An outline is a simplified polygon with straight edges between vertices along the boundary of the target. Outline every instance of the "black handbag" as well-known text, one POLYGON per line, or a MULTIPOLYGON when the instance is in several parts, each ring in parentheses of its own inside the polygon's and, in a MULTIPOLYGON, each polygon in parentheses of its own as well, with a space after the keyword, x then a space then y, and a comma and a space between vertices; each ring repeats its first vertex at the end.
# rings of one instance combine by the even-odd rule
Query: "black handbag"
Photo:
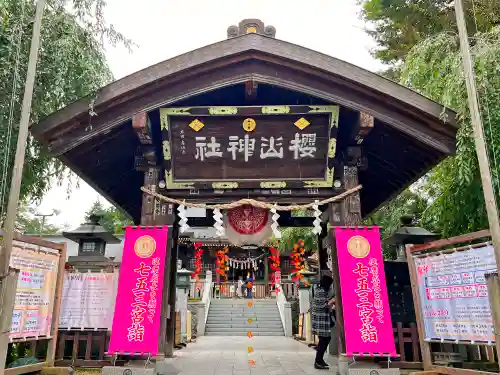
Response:
POLYGON ((336 315, 334 310, 331 310, 329 316, 330 314, 330 320, 333 327, 336 325, 336 315))

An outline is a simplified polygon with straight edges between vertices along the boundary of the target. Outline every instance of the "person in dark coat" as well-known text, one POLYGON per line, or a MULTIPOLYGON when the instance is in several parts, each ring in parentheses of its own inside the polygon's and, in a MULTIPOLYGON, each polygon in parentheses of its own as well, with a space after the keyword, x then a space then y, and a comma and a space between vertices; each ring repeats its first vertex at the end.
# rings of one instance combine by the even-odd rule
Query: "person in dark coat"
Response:
POLYGON ((316 356, 314 366, 317 369, 329 369, 328 365, 323 358, 331 339, 331 330, 333 326, 332 309, 334 307, 335 299, 328 300, 328 296, 333 280, 330 275, 323 275, 320 280, 320 284, 315 288, 315 292, 311 307, 312 321, 312 333, 318 336, 319 342, 317 346, 316 356))

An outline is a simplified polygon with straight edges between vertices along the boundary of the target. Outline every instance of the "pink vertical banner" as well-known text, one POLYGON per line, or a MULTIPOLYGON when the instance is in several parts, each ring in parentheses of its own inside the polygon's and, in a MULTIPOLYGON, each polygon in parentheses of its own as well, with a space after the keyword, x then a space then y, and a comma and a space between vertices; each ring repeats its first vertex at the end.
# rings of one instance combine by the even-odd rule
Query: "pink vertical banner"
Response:
POLYGON ((341 286, 342 301, 347 355, 368 355, 397 356, 396 351, 389 305, 381 244, 379 227, 336 227, 335 231, 341 286))
POLYGON ((168 234, 168 227, 126 227, 125 240, 121 266, 110 342, 108 352, 123 354, 127 353, 158 355, 162 291, 168 234))

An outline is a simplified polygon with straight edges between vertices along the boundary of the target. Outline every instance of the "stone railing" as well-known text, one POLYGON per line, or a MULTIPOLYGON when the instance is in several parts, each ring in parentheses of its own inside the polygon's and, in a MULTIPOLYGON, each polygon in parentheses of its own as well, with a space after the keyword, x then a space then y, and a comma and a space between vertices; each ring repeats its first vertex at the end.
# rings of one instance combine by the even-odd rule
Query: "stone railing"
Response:
POLYGON ((286 337, 293 337, 292 317, 291 304, 287 300, 282 288, 280 284, 276 284, 276 288, 279 288, 279 291, 276 297, 276 301, 284 331, 286 337))
POLYGON ((212 271, 208 270, 204 281, 203 292, 201 303, 198 308, 197 315, 197 335, 200 336, 204 335, 206 322, 207 321, 208 313, 210 307, 212 286, 212 271))

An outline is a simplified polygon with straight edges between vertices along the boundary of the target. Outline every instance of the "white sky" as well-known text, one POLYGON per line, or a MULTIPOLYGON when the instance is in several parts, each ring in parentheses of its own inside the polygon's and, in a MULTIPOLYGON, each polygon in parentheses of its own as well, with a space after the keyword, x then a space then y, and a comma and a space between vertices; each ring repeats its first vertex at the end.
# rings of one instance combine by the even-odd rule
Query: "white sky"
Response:
MULTIPOLYGON (((227 26, 238 24, 244 18, 259 18, 267 25, 273 25, 277 30, 276 37, 338 58, 372 71, 378 71, 382 66, 370 56, 369 51, 375 45, 363 30, 363 24, 358 15, 359 8, 356 4, 356 0, 315 0, 299 1, 271 0, 145 0, 139 1, 109 0, 105 19, 138 45, 130 55, 124 48, 109 48, 107 55, 108 61, 116 79, 120 78, 167 59, 209 44, 226 39, 227 26)), ((54 209, 60 210, 61 214, 50 219, 51 223, 59 225, 67 224, 72 228, 78 226, 82 221, 86 211, 100 195, 82 181, 79 189, 74 189, 68 200, 66 192, 67 186, 54 186, 46 196, 38 208, 40 213, 50 213, 54 209)))

